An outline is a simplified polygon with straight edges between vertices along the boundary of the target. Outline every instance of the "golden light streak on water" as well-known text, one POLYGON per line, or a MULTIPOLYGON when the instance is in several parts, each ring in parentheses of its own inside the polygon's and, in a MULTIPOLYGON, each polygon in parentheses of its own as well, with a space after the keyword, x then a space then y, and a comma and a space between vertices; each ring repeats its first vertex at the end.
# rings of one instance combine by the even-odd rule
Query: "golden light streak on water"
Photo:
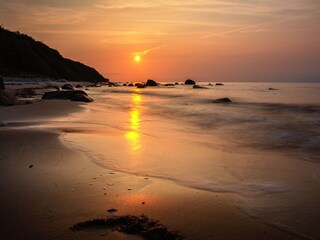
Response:
POLYGON ((141 149, 141 136, 140 129, 141 117, 140 119, 142 98, 140 94, 139 93, 139 89, 135 90, 137 92, 132 95, 132 106, 130 110, 129 117, 130 115, 129 122, 129 126, 130 130, 125 133, 125 137, 129 142, 131 146, 131 149, 133 153, 139 153, 141 149))

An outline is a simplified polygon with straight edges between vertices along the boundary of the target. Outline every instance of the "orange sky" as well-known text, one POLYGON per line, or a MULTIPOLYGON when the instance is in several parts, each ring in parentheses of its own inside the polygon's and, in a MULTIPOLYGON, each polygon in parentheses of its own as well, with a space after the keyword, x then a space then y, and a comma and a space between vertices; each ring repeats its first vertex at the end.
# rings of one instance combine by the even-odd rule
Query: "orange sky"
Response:
POLYGON ((6 28, 26 33, 56 49, 64 56, 82 62, 95 68, 106 77, 114 81, 141 81, 151 78, 157 81, 183 81, 187 78, 192 78, 198 81, 320 81, 320 0, 225 0, 149 0, 46 0, 0 0, 0 21, 6 28), (142 54, 140 63, 134 62, 134 53, 142 54))

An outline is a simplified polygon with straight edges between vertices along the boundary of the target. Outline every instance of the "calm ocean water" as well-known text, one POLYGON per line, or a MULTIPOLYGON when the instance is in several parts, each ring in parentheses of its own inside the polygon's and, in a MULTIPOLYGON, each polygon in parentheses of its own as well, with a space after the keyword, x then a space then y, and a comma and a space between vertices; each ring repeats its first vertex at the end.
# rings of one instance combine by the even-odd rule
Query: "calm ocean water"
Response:
POLYGON ((106 87, 94 89, 88 92, 96 101, 92 104, 84 105, 85 111, 65 120, 61 127, 65 133, 63 140, 84 152, 96 163, 106 168, 131 173, 171 180, 184 186, 212 192, 224 192, 231 195, 235 205, 241 210, 267 223, 306 238, 319 239, 320 203, 320 83, 227 83, 223 86, 208 86, 208 83, 199 83, 208 89, 192 89, 192 86, 159 87, 140 89, 128 87, 106 87), (212 103, 213 99, 229 97, 233 103, 212 103))

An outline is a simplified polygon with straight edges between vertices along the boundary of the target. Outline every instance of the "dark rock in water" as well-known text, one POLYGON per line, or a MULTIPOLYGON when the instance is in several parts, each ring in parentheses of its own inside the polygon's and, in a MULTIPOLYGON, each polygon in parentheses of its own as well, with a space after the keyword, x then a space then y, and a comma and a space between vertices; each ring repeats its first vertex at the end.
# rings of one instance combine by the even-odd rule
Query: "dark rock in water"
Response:
POLYGON ((232 101, 228 98, 222 98, 214 100, 213 99, 212 103, 231 103, 232 101))
POLYGON ((144 84, 139 84, 138 83, 137 88, 145 88, 147 86, 144 84))
MULTIPOLYGON (((74 100, 77 99, 81 99, 87 102, 86 98, 79 98, 81 97, 76 95, 79 95, 88 96, 85 91, 79 90, 75 90, 73 91, 52 91, 44 93, 44 94, 42 97, 42 99, 46 100, 55 99, 70 100, 75 99, 72 101, 81 101, 79 100, 74 100)), ((90 99, 92 100, 91 97, 90 99)))
POLYGON ((3 79, 0 75, 0 90, 5 90, 5 87, 3 79))
POLYGON ((83 222, 76 224, 70 228, 73 232, 78 231, 93 229, 109 229, 112 231, 116 230, 123 233, 137 235, 142 237, 147 240, 181 240, 185 238, 177 233, 169 231, 166 227, 155 220, 151 219, 144 215, 139 216, 129 215, 125 216, 114 216, 110 218, 104 219, 96 219, 83 222))
POLYGON ((134 86, 138 86, 142 84, 143 83, 135 83, 134 86))
POLYGON ((213 84, 211 83, 208 84, 209 86, 213 86, 213 84))
POLYGON ((175 85, 179 85, 179 83, 177 82, 175 82, 175 85))
POLYGON ((0 122, 0 127, 4 127, 8 125, 6 122, 0 122))
POLYGON ((196 89, 208 89, 206 87, 198 85, 194 84, 196 85, 193 85, 193 88, 196 89))
POLYGON ((60 88, 63 89, 68 90, 72 90, 75 88, 70 84, 65 84, 60 88))
POLYGON ((75 95, 69 100, 73 101, 88 102, 93 102, 94 100, 90 97, 86 95, 81 94, 77 94, 75 95))
POLYGON ((128 86, 133 87, 134 85, 135 84, 132 83, 128 84, 128 86))
POLYGON ((17 100, 15 96, 11 94, 4 90, 0 90, 0 105, 5 106, 11 106, 15 104, 16 104, 17 100))
POLYGON ((77 88, 81 88, 84 87, 80 84, 78 84, 74 87, 77 88))
POLYGON ((34 166, 33 165, 29 165, 29 168, 33 168, 34 166))
POLYGON ((148 79, 146 83, 146 86, 158 86, 158 85, 154 80, 148 79))
POLYGON ((219 86, 224 86, 224 84, 222 83, 217 83, 214 85, 219 86))
POLYGON ((117 212, 118 210, 113 208, 112 209, 108 209, 107 212, 112 213, 113 212, 117 212))
POLYGON ((185 81, 185 85, 192 85, 196 84, 196 82, 190 79, 188 79, 185 81))
POLYGON ((276 90, 278 89, 272 88, 268 88, 268 90, 276 90))
POLYGON ((170 84, 165 84, 164 86, 170 87, 174 87, 176 85, 174 84, 168 83, 170 84))
POLYGON ((34 89, 30 88, 24 88, 20 89, 17 89, 15 93, 16 96, 24 98, 30 98, 35 96, 36 95, 36 91, 35 93, 34 89))
POLYGON ((125 83, 123 83, 123 86, 127 86, 127 84, 125 83))

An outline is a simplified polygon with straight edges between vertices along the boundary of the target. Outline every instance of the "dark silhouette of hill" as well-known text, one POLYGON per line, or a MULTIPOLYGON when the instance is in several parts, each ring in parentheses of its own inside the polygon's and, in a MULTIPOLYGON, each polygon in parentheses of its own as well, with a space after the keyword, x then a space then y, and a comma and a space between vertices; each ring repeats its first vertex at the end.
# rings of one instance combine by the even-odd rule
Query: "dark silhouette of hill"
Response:
POLYGON ((64 79, 72 81, 80 81, 99 82, 107 80, 93 68, 72 60, 65 58, 56 50, 49 47, 43 43, 38 41, 27 35, 19 32, 13 32, 6 29, 1 26, 0 29, 0 75, 4 76, 25 77, 44 77, 56 79, 64 79))

